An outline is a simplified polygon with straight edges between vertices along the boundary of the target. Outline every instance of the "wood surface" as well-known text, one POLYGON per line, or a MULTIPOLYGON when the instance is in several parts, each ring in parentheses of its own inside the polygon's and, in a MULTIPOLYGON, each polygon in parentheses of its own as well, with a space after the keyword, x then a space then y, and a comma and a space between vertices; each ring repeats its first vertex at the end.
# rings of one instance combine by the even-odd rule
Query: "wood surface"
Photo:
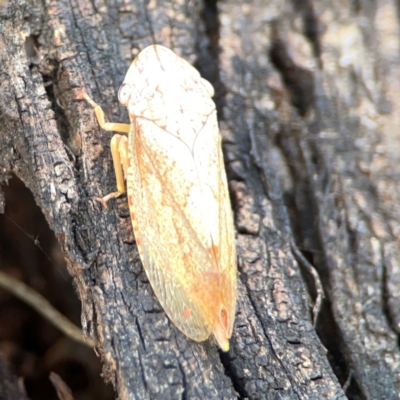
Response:
POLYGON ((96 340, 106 379, 112 381, 120 399, 342 399, 398 399, 400 391, 399 333, 400 329, 400 228, 399 41, 398 4, 392 1, 360 2, 228 0, 219 2, 178 1, 12 1, 0 13, 0 182, 6 183, 13 173, 29 187, 61 245, 82 304, 83 331, 96 340), (187 339, 166 317, 153 293, 140 263, 132 231, 125 197, 110 202, 106 210, 95 199, 116 189, 108 143, 112 133, 101 131, 90 107, 75 96, 83 86, 105 110, 109 121, 129 122, 126 111, 117 102, 117 91, 135 54, 152 43, 164 44, 195 65, 214 86, 237 233, 238 273, 238 306, 230 353, 222 354, 211 340, 200 344, 187 339), (320 280, 325 296, 318 314, 316 304, 320 280))

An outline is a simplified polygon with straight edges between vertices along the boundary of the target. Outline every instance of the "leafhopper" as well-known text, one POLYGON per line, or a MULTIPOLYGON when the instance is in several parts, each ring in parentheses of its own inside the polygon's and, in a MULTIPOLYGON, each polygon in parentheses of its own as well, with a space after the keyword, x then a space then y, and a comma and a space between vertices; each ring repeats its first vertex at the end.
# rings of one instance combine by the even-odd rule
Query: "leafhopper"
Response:
POLYGON ((151 285, 164 310, 172 321, 185 335, 196 341, 206 340, 212 333, 223 352, 228 351, 234 323, 237 293, 237 271, 233 219, 222 152, 215 105, 212 99, 214 92, 212 85, 200 76, 196 69, 169 49, 159 45, 153 45, 144 49, 131 64, 118 94, 120 103, 127 107, 131 124, 109 123, 105 122, 103 110, 82 90, 77 97, 84 98, 93 107, 100 125, 105 130, 123 133, 128 135, 114 135, 111 141, 111 150, 116 174, 117 190, 102 198, 106 201, 125 192, 125 183, 133 228, 140 257, 151 285))

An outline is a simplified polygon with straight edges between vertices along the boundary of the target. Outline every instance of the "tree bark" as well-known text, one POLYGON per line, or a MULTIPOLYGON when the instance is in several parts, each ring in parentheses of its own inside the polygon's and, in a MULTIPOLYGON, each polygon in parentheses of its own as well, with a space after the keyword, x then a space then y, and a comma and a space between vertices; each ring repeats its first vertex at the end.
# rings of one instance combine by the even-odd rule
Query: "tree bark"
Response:
POLYGON ((12 1, 0 14, 0 183, 15 174, 29 187, 60 242, 81 299, 83 331, 96 340, 106 379, 111 380, 121 399, 222 399, 245 398, 254 399, 399 398, 400 387, 398 334, 400 330, 400 217, 398 180, 400 172, 399 106, 394 102, 399 94, 399 49, 397 3, 386 1, 348 3, 305 0, 300 2, 226 0, 217 4, 175 0, 154 2, 24 1, 12 1), (195 65, 215 87, 225 157, 235 215, 239 275, 237 316, 229 354, 220 353, 212 340, 201 343, 190 341, 169 321, 155 297, 141 265, 133 236, 125 197, 110 202, 106 210, 95 199, 116 189, 109 149, 111 133, 100 130, 92 109, 75 95, 83 87, 106 111, 109 122, 128 122, 126 111, 117 102, 117 91, 134 56, 150 43, 164 44, 195 65), (319 275, 325 296, 320 312, 314 305, 320 292, 319 275))
POLYGON ((10 400, 29 400, 26 394, 26 392, 22 381, 17 378, 12 372, 9 365, 2 355, 0 355, 0 398, 10 400))

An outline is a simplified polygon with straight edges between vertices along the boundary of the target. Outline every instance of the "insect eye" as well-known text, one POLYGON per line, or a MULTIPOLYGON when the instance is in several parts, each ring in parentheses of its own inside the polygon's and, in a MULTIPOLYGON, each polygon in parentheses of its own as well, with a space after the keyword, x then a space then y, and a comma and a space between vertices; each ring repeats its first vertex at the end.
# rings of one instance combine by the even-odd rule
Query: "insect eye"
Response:
POLYGON ((125 83, 123 83, 120 88, 119 91, 118 96, 119 100, 122 105, 127 106, 131 90, 131 88, 129 84, 125 83))

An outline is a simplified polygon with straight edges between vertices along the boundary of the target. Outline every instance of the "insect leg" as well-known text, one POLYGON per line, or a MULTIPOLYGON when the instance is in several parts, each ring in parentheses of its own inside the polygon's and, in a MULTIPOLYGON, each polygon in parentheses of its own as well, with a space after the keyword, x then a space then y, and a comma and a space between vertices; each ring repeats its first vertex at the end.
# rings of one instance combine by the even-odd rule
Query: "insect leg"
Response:
POLYGON ((109 199, 117 197, 126 191, 124 181, 127 175, 128 166, 129 162, 128 155, 128 138, 125 136, 116 134, 112 137, 110 145, 117 185, 117 191, 111 193, 98 200, 106 207, 106 203, 109 199))
MULTIPOLYGON (((106 208, 106 204, 109 199, 117 197, 125 192, 124 178, 127 174, 128 164, 128 141, 126 136, 118 135, 114 135, 111 140, 110 144, 116 178, 117 184, 117 191, 111 193, 97 200, 106 208)), ((99 124, 105 131, 112 131, 124 133, 129 133, 130 128, 129 124, 105 122, 104 113, 101 107, 91 99, 84 89, 81 89, 77 94, 77 98, 86 100, 94 109, 99 124)))
POLYGON ((84 89, 81 89, 77 94, 77 98, 86 100, 94 109, 99 124, 105 131, 113 131, 123 133, 129 133, 130 126, 129 124, 105 122, 104 113, 101 107, 91 99, 91 97, 86 93, 84 89))

